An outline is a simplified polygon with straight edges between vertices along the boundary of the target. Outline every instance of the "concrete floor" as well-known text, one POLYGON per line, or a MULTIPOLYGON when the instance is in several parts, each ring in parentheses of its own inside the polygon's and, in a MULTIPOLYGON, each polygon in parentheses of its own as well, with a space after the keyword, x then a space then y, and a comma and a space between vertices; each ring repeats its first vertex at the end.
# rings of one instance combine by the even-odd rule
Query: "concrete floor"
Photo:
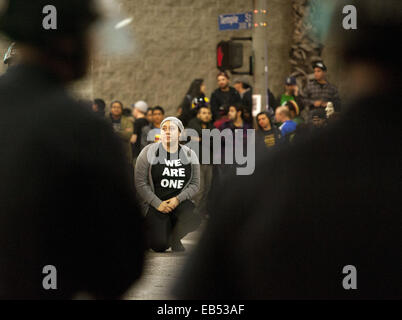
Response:
POLYGON ((177 253, 171 251, 170 249, 164 253, 156 253, 152 251, 147 252, 146 260, 143 274, 140 280, 136 282, 132 288, 127 293, 124 298, 127 300, 170 300, 174 299, 171 293, 172 286, 178 278, 187 258, 196 245, 201 234, 202 226, 199 231, 190 234, 185 237, 182 242, 186 249, 186 251, 177 253))

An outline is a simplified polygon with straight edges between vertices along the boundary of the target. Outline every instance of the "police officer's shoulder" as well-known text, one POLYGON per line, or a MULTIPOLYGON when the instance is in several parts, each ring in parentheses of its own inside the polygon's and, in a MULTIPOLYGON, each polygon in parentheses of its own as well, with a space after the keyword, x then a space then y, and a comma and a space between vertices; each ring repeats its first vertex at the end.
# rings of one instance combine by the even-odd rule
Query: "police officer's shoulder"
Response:
POLYGON ((96 136, 100 139, 108 139, 105 135, 114 136, 112 129, 105 120, 97 116, 90 110, 89 110, 62 89, 60 89, 48 93, 43 99, 43 104, 39 106, 46 115, 46 119, 45 121, 51 124, 54 122, 53 129, 58 128, 66 134, 79 134, 80 140, 78 141, 85 141, 89 138, 95 141, 96 136))

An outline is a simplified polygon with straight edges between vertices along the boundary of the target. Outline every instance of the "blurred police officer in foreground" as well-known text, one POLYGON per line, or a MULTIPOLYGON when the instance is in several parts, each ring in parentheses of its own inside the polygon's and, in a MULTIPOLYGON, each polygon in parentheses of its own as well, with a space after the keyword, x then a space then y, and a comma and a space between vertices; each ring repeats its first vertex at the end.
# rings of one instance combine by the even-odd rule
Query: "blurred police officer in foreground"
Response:
POLYGON ((0 78, 0 151, 0 299, 69 299, 84 291, 96 298, 119 298, 141 274, 144 253, 142 223, 132 187, 123 152, 110 128, 71 98, 64 89, 65 85, 82 77, 86 73, 89 57, 89 28, 97 17, 92 1, 74 0, 15 0, 7 1, 0 12, 0 30, 17 43, 21 62, 0 78), (46 5, 53 5, 57 10, 57 29, 44 30, 43 19, 47 16, 41 12, 46 5))
POLYGON ((219 199, 207 229, 175 290, 177 297, 194 299, 402 299, 402 250, 401 177, 400 96, 400 55, 397 50, 384 50, 393 40, 401 25, 401 13, 399 1, 366 1, 351 1, 356 5, 358 28, 345 31, 342 27, 342 7, 338 8, 333 18, 336 30, 338 44, 343 44, 343 58, 349 63, 345 69, 350 77, 350 91, 355 97, 338 123, 328 127, 308 143, 301 143, 261 161, 264 166, 257 166, 254 176, 229 183, 224 197, 219 199), (392 116, 383 115, 382 109, 391 111, 392 116))

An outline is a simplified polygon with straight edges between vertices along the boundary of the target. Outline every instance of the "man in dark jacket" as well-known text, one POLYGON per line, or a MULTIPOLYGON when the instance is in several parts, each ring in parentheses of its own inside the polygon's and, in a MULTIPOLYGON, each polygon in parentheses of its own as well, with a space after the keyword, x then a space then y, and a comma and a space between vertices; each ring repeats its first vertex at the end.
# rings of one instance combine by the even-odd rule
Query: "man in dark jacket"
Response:
MULTIPOLYGON (((251 118, 253 107, 253 87, 249 85, 246 81, 241 78, 237 78, 234 82, 234 86, 236 90, 237 90, 241 98, 241 105, 243 105, 245 110, 245 113, 249 114, 251 118)), ((270 89, 267 90, 268 98, 268 109, 272 111, 273 113, 278 106, 278 103, 270 89)))
MULTIPOLYGON (((200 190, 194 198, 196 205, 196 209, 198 213, 205 217, 209 216, 208 215, 208 208, 207 210, 208 196, 212 180, 213 162, 212 156, 213 154, 213 142, 211 138, 209 147, 210 155, 209 159, 205 159, 207 163, 204 163, 202 154, 203 150, 202 133, 203 130, 213 130, 214 128, 212 121, 212 114, 210 108, 204 105, 200 107, 198 111, 197 118, 192 119, 189 123, 188 128, 193 130, 198 133, 196 137, 192 136, 193 142, 199 142, 199 151, 198 156, 200 164, 200 190)), ((204 147, 207 148, 207 144, 204 144, 204 147)))
POLYGON ((241 104, 241 98, 239 94, 236 89, 230 86, 230 80, 229 75, 225 72, 219 72, 217 76, 218 88, 212 93, 211 98, 211 109, 213 117, 213 121, 217 121, 220 117, 220 113, 219 111, 222 106, 229 106, 237 104, 241 104))
POLYGON ((360 17, 358 31, 339 30, 340 39, 348 39, 345 60, 350 62, 349 68, 356 101, 347 108, 342 121, 337 122, 334 127, 328 127, 308 142, 299 144, 262 159, 253 176, 230 181, 224 194, 216 204, 214 213, 199 245, 178 283, 177 297, 194 299, 402 299, 402 257, 401 253, 402 235, 401 231, 402 223, 400 192, 400 160, 401 154, 399 108, 395 108, 394 118, 378 117, 376 111, 381 104, 400 106, 402 102, 398 95, 398 52, 384 53, 383 47, 393 39, 401 18, 395 15, 396 1, 390 1, 389 6, 377 6, 371 1, 363 1, 368 7, 358 6, 360 17), (386 78, 392 86, 382 86, 386 78))
POLYGON ((327 68, 323 62, 317 62, 313 65, 314 73, 314 80, 310 81, 305 90, 304 95, 305 95, 304 104, 309 107, 311 111, 318 108, 326 108, 328 102, 332 102, 336 112, 341 112, 341 101, 339 96, 338 89, 332 84, 328 82, 326 74, 327 72, 327 68))
POLYGON ((252 88, 246 81, 241 78, 237 78, 234 82, 234 87, 238 92, 241 98, 241 103, 244 107, 247 112, 251 114, 252 112, 253 103, 252 98, 252 88))
POLYGON ((133 163, 133 167, 135 167, 136 160, 141 150, 142 129, 150 124, 146 118, 146 114, 148 109, 149 109, 148 104, 144 101, 137 101, 133 106, 133 115, 135 120, 134 123, 134 129, 133 134, 130 141, 132 145, 133 163))
POLYGON ((148 126, 144 126, 142 129, 141 136, 141 150, 147 145, 156 142, 160 140, 160 132, 161 134, 160 127, 161 123, 165 117, 165 113, 164 109, 160 106, 157 106, 152 109, 152 122, 148 126), (151 137, 148 137, 149 134, 151 134, 151 137))
POLYGON ((279 143, 280 137, 280 132, 278 128, 272 124, 271 120, 269 116, 268 112, 264 111, 258 114, 256 118, 258 129, 256 132, 256 143, 259 148, 270 149, 274 147, 279 143))
MULTIPOLYGON (((197 155, 201 163, 202 161, 202 130, 210 130, 214 129, 214 127, 212 123, 212 114, 210 108, 207 106, 201 106, 198 111, 197 116, 197 117, 191 120, 188 125, 187 129, 192 129, 197 133, 196 137, 192 136, 191 138, 195 141, 199 141, 199 152, 197 155)), ((211 163, 212 163, 211 159, 209 159, 211 163)))
POLYGON ((20 44, 21 64, 0 78, 1 113, 8 116, 0 118, 0 295, 0 299, 70 299, 81 293, 89 293, 93 298, 118 299, 142 273, 144 247, 142 220, 130 179, 123 151, 111 128, 102 120, 73 100, 65 91, 65 84, 84 76, 88 60, 87 39, 84 35, 96 15, 92 8, 92 1, 71 0, 35 1, 13 0, 0 20, 0 29, 20 44), (47 5, 55 5, 58 13, 58 28, 50 32, 42 28, 42 9, 47 5))

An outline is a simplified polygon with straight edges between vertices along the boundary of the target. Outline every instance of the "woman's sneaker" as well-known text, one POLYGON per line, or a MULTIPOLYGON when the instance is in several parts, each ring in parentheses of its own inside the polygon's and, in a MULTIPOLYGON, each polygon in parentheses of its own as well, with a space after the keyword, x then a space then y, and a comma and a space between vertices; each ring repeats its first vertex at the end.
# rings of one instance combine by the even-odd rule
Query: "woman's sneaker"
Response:
POLYGON ((185 248, 180 240, 177 241, 173 240, 172 239, 172 243, 171 247, 172 251, 177 252, 181 252, 185 251, 185 248))

